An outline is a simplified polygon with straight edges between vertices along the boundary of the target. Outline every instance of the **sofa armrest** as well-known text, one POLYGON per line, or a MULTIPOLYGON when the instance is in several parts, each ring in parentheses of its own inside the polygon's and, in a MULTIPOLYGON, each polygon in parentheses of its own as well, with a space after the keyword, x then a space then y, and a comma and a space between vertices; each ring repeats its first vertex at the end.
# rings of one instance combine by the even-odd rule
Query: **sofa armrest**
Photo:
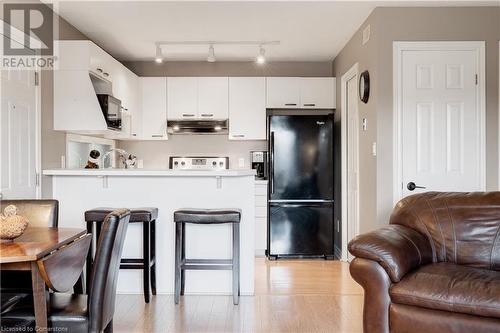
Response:
POLYGON ((433 255, 429 242, 425 236, 410 228, 399 225, 389 225, 372 232, 360 235, 352 240, 348 246, 350 253, 356 257, 372 260, 378 262, 385 270, 394 284, 399 282, 403 276, 411 270, 421 265, 432 262, 433 255))

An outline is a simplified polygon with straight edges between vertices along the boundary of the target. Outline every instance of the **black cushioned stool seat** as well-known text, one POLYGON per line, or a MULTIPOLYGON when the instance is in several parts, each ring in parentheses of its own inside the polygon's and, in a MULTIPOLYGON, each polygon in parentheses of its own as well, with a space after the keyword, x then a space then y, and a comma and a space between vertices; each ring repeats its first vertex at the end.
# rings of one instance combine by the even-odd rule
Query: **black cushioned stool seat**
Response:
POLYGON ((185 270, 232 270, 233 298, 233 302, 236 306, 239 302, 240 288, 240 276, 239 272, 240 252, 240 240, 239 229, 241 217, 241 210, 237 209, 182 209, 174 212, 174 221, 176 225, 175 256, 175 291, 174 300, 177 305, 180 299, 180 295, 184 295, 185 283, 185 270), (185 257, 185 239, 186 231, 185 227, 186 223, 211 225, 212 224, 232 224, 232 246, 233 252, 232 259, 189 259, 185 257))
MULTIPOLYGON (((158 208, 152 207, 143 207, 130 209, 131 213, 129 223, 143 223, 143 258, 139 259, 133 259, 125 258, 121 259, 120 269, 143 269, 143 274, 144 297, 146 303, 149 303, 150 297, 150 288, 153 295, 156 295, 156 278, 155 223, 158 216, 158 208)), ((89 210, 85 212, 85 220, 87 223, 87 231, 94 234, 94 223, 95 225, 95 242, 99 237, 102 223, 107 215, 115 209, 107 207, 100 207, 89 210)), ((92 251, 90 251, 87 260, 87 276, 90 276, 90 271, 92 264, 92 251)), ((87 279, 87 286, 89 286, 89 279, 87 279)))

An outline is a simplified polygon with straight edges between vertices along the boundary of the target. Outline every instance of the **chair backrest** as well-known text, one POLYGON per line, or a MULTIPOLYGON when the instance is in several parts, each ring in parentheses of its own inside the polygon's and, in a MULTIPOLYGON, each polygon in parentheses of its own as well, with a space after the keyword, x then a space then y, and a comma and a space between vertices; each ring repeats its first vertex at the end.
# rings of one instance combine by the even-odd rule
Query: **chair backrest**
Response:
POLYGON ((15 205, 18 209, 18 215, 21 215, 27 218, 30 226, 43 227, 58 227, 58 218, 59 204, 57 200, 45 200, 31 199, 29 200, 0 200, 0 208, 2 212, 4 208, 10 205, 15 205))
POLYGON ((118 209, 109 214, 103 223, 97 246, 94 263, 92 268, 90 289, 88 294, 89 328, 89 332, 101 332, 113 318, 115 303, 117 282, 121 256, 127 228, 130 216, 130 211, 126 209, 118 209))
POLYGON ((494 270, 500 270, 500 192, 478 192, 468 193, 446 192, 427 192, 404 198, 397 204, 391 217, 390 223, 404 225, 416 230, 428 238, 432 250, 434 262, 452 262, 458 264, 494 270))

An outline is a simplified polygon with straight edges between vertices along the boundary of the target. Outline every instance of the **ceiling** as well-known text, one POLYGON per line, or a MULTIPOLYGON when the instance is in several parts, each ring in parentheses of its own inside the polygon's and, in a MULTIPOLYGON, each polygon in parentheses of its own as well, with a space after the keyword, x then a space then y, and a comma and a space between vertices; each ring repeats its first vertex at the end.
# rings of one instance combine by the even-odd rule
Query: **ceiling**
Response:
MULTIPOLYGON (((188 41, 211 40, 225 41, 264 40, 279 40, 281 45, 270 45, 266 47, 266 56, 269 61, 330 61, 336 56, 376 6, 437 6, 498 5, 498 1, 366 1, 271 2, 259 1, 255 2, 237 1, 228 2, 210 1, 201 2, 185 1, 181 2, 161 1, 62 1, 54 3, 54 10, 82 32, 120 60, 150 60, 155 57, 155 41, 188 41)), ((222 45, 215 45, 215 54, 218 61, 247 61, 253 59, 258 53, 258 46, 222 45)), ((163 53, 167 60, 178 60, 193 61, 206 59, 209 46, 191 46, 177 45, 163 47, 163 53)))

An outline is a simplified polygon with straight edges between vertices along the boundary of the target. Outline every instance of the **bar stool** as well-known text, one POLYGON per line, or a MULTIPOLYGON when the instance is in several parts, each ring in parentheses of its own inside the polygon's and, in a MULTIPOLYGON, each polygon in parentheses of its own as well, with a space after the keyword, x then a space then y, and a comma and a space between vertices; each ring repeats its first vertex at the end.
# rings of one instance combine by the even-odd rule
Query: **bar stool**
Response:
POLYGON ((186 209, 174 211, 174 222, 176 226, 175 251, 175 295, 174 300, 177 305, 179 303, 180 295, 184 295, 185 279, 185 270, 232 270, 233 303, 237 305, 239 301, 240 289, 240 271, 239 267, 240 257, 240 241, 239 226, 242 212, 238 209, 230 209, 226 210, 216 209, 186 209), (232 224, 232 246, 233 252, 232 259, 187 259, 185 256, 185 226, 187 223, 208 225, 211 224, 232 224))
MULTIPOLYGON (((120 269, 143 269, 143 286, 145 303, 149 303, 150 297, 150 287, 153 295, 156 295, 156 249, 155 226, 158 215, 158 209, 153 207, 147 207, 141 208, 130 209, 131 213, 129 223, 142 223, 143 227, 143 258, 122 258, 121 261, 120 269)), ((95 240, 92 248, 95 249, 101 230, 102 223, 107 215, 115 209, 107 208, 96 208, 85 212, 85 220, 87 224, 87 232, 92 233, 95 224, 95 240)), ((86 283, 87 287, 87 293, 90 283, 90 275, 93 259, 93 251, 89 251, 87 259, 87 265, 86 272, 87 279, 86 283)))

